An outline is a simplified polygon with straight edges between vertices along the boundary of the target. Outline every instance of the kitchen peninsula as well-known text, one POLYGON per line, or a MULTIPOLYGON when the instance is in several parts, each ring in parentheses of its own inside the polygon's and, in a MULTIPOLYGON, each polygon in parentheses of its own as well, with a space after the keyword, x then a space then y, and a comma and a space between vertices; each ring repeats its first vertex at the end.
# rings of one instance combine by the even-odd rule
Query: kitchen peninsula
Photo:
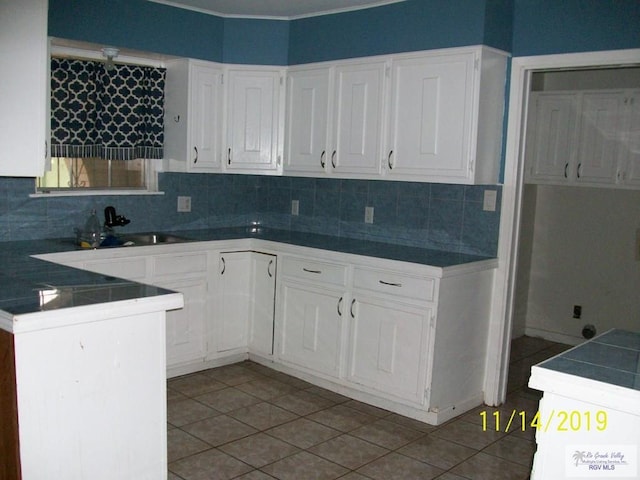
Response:
POLYGON ((640 471, 638 460, 640 421, 640 333, 614 329, 533 367, 528 386, 544 392, 539 408, 539 415, 532 426, 537 427, 536 440, 538 445, 533 464, 532 480, 572 478, 638 478, 640 471))
POLYGON ((23 479, 63 478, 67 480, 132 478, 154 480, 166 478, 166 428, 165 311, 182 307, 182 295, 164 289, 82 271, 31 258, 29 254, 56 249, 55 241, 6 242, 3 247, 0 304, 0 472, 0 478, 23 479))

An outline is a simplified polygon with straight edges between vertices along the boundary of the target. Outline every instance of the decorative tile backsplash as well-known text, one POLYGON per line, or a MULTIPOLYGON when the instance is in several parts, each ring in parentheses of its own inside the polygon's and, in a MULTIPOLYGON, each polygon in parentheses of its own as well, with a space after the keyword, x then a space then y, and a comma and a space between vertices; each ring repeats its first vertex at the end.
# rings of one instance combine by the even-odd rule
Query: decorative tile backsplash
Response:
POLYGON ((472 186, 374 180, 350 180, 249 175, 160 173, 158 179, 162 195, 97 196, 34 198, 27 196, 34 191, 33 178, 0 178, 0 241, 72 237, 74 227, 83 225, 92 208, 96 208, 100 219, 105 206, 113 205, 118 212, 131 220, 131 224, 121 228, 122 232, 197 229, 245 225, 257 222, 269 227, 364 239, 495 257, 497 251, 501 186, 472 186), (497 211, 483 211, 483 196, 486 189, 498 191, 497 211), (177 213, 177 196, 191 196, 191 213, 177 213), (366 206, 374 207, 373 224, 364 223, 366 206), (299 215, 291 215, 291 200, 299 201, 299 215))

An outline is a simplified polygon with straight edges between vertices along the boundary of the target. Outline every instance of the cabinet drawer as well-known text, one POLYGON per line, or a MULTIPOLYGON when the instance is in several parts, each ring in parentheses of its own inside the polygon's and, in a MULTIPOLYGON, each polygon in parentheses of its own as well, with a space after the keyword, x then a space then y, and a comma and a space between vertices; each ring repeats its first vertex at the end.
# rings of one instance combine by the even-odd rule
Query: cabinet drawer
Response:
POLYGON ((413 298, 425 301, 432 301, 434 297, 436 279, 430 277, 412 276, 392 271, 380 270, 356 267, 354 271, 354 288, 361 289, 413 298))
POLYGON ((161 256, 153 257, 153 275, 156 276, 195 273, 206 273, 207 269, 207 253, 191 253, 166 256, 161 256))
POLYGON ((312 281, 343 286, 346 284, 346 277, 347 267, 343 265, 321 262, 299 258, 285 257, 283 260, 282 269, 283 275, 312 281))
POLYGON ((125 258, 127 259, 122 259, 103 261, 93 261, 85 262, 82 268, 89 271, 105 275, 131 280, 137 280, 144 279, 146 275, 146 258, 125 258))

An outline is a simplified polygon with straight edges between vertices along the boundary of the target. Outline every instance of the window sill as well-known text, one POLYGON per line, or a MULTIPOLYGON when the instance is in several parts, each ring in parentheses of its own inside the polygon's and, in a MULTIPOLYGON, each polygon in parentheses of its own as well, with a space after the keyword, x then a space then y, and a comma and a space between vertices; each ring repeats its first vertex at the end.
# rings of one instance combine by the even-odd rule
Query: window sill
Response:
POLYGON ((97 190, 90 190, 84 191, 80 190, 68 191, 53 191, 46 193, 40 192, 29 194, 29 198, 40 198, 63 197, 86 196, 104 196, 147 195, 164 195, 163 191, 132 190, 97 190))

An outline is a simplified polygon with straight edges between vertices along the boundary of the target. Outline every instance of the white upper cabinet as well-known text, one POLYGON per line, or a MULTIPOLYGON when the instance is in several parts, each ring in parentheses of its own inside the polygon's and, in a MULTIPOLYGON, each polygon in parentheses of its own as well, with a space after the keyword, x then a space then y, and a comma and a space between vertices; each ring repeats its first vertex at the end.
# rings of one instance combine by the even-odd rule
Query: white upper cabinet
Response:
POLYGON ((287 127, 285 171, 298 174, 335 174, 345 177, 367 176, 374 177, 380 174, 381 145, 383 138, 383 113, 385 93, 385 61, 348 60, 311 67, 291 67, 288 78, 287 127))
POLYGON ((380 156, 382 135, 384 96, 385 62, 373 62, 371 63, 359 63, 337 66, 335 76, 335 91, 334 98, 335 104, 333 122, 333 146, 329 160, 331 169, 338 173, 361 174, 376 174, 380 172, 380 156))
POLYGON ((0 162, 0 176, 34 177, 43 176, 49 153, 48 145, 50 128, 49 115, 49 65, 47 31, 48 0, 26 0, 18 2, 14 0, 0 0, 0 71, 2 71, 2 85, 0 89, 0 162))
POLYGON ((575 168, 576 178, 579 182, 612 184, 616 181, 618 140, 617 135, 621 131, 622 111, 624 96, 622 92, 585 92, 582 98, 582 107, 579 130, 577 164, 575 168))
POLYGON ((225 81, 227 93, 226 149, 224 153, 224 170, 233 173, 281 173, 281 138, 283 129, 280 123, 282 118, 280 114, 282 97, 281 93, 283 73, 282 69, 252 67, 248 69, 235 67, 227 70, 225 81))
POLYGON ((322 173, 327 172, 327 163, 329 112, 329 95, 332 69, 328 67, 307 69, 293 69, 289 71, 287 89, 286 141, 284 171, 289 172, 322 173))
POLYGON ((329 62, 290 69, 287 109, 287 141, 285 171, 297 174, 327 174, 345 177, 474 184, 497 182, 501 155, 507 54, 485 47, 460 48, 329 62))
POLYGON ((620 180, 629 185, 640 187, 640 90, 635 90, 627 94, 624 101, 625 119, 621 136, 621 144, 619 150, 619 163, 621 170, 620 180))
POLYGON ((530 183, 596 186, 623 188, 635 188, 640 186, 640 110, 639 106, 640 90, 597 90, 593 91, 564 91, 532 92, 530 98, 527 131, 525 180, 530 183))
POLYGON ((393 58, 391 70, 391 96, 389 112, 387 149, 384 167, 387 178, 452 183, 496 183, 501 151, 506 55, 483 46, 464 49, 451 49, 393 58))
POLYGON ((573 93, 556 93, 544 94, 532 93, 529 100, 529 113, 528 130, 526 142, 526 160, 528 167, 525 174, 527 181, 534 182, 557 181, 565 181, 570 173, 569 166, 574 164, 576 146, 577 95, 573 93))
POLYGON ((202 61, 182 59, 168 62, 167 67, 165 106, 165 151, 166 167, 168 171, 205 172, 220 172, 222 148, 222 69, 219 65, 202 61))

